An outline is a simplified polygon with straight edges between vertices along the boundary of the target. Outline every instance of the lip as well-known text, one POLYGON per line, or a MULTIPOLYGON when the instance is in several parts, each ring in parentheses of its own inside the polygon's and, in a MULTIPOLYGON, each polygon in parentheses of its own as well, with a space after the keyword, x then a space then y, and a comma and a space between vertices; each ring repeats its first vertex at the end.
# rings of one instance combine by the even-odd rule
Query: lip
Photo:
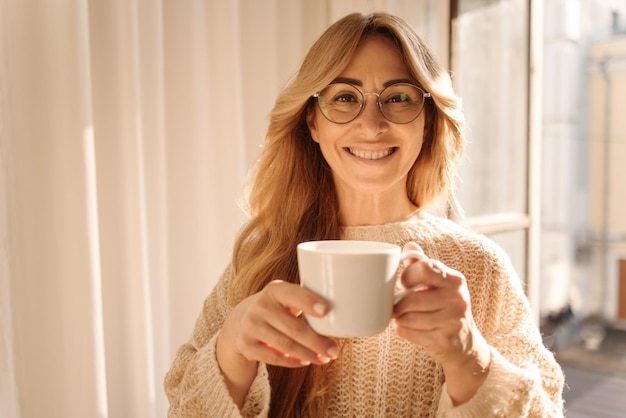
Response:
POLYGON ((376 161, 384 159, 394 154, 398 149, 398 147, 390 147, 382 149, 376 150, 368 150, 350 147, 346 147, 345 150, 351 155, 355 157, 363 160, 376 161))

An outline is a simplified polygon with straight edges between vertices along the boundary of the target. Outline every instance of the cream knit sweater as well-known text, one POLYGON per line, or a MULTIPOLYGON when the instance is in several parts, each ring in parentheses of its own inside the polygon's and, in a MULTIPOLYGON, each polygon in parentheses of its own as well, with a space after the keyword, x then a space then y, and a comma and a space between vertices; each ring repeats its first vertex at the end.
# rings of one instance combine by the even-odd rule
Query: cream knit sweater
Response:
MULTIPOLYGON (((390 328, 376 336, 346 341, 338 360, 341 364, 339 379, 331 396, 328 417, 507 417, 562 417, 563 374, 553 356, 543 345, 538 329, 533 323, 522 285, 506 254, 487 238, 471 232, 448 220, 430 217, 422 220, 410 220, 375 226, 346 227, 343 239, 382 241, 402 245, 409 241, 416 241, 429 257, 440 260, 450 267, 464 273, 471 295, 473 315, 478 327, 492 348, 492 361, 487 379, 473 398, 464 404, 454 408, 447 393, 442 368, 419 347, 397 336, 390 328)), ((227 287, 233 285, 228 269, 206 300, 190 341, 181 347, 165 380, 165 389, 170 401, 169 417, 265 417, 268 413, 271 393, 266 366, 261 363, 242 411, 238 409, 229 395, 215 357, 216 336, 230 309, 224 301, 227 287)))

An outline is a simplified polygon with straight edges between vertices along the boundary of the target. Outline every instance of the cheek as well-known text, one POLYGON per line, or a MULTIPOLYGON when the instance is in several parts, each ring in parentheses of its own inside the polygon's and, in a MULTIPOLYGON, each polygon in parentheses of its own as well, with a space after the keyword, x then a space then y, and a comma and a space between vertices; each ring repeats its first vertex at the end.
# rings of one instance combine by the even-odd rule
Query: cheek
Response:
POLYGON ((344 125, 338 125, 319 118, 314 123, 309 125, 309 130, 312 138, 316 142, 323 148, 334 148, 336 144, 341 142, 344 137, 348 134, 349 127, 344 125))

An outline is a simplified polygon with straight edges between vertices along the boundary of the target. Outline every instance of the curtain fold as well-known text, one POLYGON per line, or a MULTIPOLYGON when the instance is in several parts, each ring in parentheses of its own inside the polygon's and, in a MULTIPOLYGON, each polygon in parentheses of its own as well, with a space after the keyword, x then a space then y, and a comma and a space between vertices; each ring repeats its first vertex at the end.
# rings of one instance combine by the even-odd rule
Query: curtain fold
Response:
MULTIPOLYGON (((247 173, 257 156, 276 94, 294 73, 312 41, 348 7, 338 0, 149 1, 145 0, 0 0, 0 417, 164 417, 168 407, 161 383, 177 348, 188 339, 203 301, 229 261, 233 240, 245 217, 240 207, 247 173)), ((348 2, 353 10, 417 10, 411 0, 348 2)), ((428 11, 427 2, 421 2, 420 11, 428 11)), ((411 17, 419 23, 424 14, 411 17)))
POLYGON ((9 285, 12 304, 12 313, 15 383, 20 412, 24 416, 49 415, 49 411, 63 411, 68 416, 101 416, 106 414, 106 399, 103 395, 104 376, 100 373, 103 362, 103 349, 96 344, 102 340, 101 313, 96 311, 100 290, 100 276, 94 254, 98 257, 94 233, 90 226, 89 193, 92 186, 85 175, 92 121, 87 50, 85 46, 86 32, 86 3, 64 5, 57 3, 10 2, 3 5, 3 86, 7 97, 2 141, 9 153, 2 156, 10 163, 7 179, 9 285))
POLYGON ((168 259, 154 258, 149 244, 162 246, 164 225, 161 213, 165 210, 164 191, 151 179, 165 179, 163 149, 164 135, 159 115, 163 115, 163 90, 159 84, 162 62, 159 55, 162 43, 158 28, 159 20, 158 2, 140 9, 138 2, 90 2, 88 21, 89 27, 90 65, 97 186, 99 240, 103 282, 102 291, 106 369, 106 390, 110 416, 154 416, 156 393, 160 388, 156 380, 155 347, 155 330, 152 312, 152 293, 160 294, 166 285, 163 263, 168 259))

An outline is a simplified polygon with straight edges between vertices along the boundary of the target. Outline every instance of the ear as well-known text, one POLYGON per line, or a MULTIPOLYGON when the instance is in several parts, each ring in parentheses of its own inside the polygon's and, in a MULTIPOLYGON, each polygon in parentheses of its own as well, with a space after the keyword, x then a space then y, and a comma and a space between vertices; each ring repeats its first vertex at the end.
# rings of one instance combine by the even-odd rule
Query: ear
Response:
POLYGON ((424 123, 423 133, 423 137, 421 138, 425 139, 428 138, 428 135, 430 131, 430 123, 424 123))
MULTIPOLYGON (((423 139, 425 140, 427 139, 429 134, 433 127, 433 120, 434 114, 431 114, 431 112, 425 112, 424 122, 423 133, 423 139)), ((425 111, 427 110, 426 108, 425 111)))
POLYGON ((316 121, 316 112, 315 107, 310 107, 308 111, 307 110, 306 120, 311 136, 314 141, 319 143, 318 137, 318 133, 316 121))

